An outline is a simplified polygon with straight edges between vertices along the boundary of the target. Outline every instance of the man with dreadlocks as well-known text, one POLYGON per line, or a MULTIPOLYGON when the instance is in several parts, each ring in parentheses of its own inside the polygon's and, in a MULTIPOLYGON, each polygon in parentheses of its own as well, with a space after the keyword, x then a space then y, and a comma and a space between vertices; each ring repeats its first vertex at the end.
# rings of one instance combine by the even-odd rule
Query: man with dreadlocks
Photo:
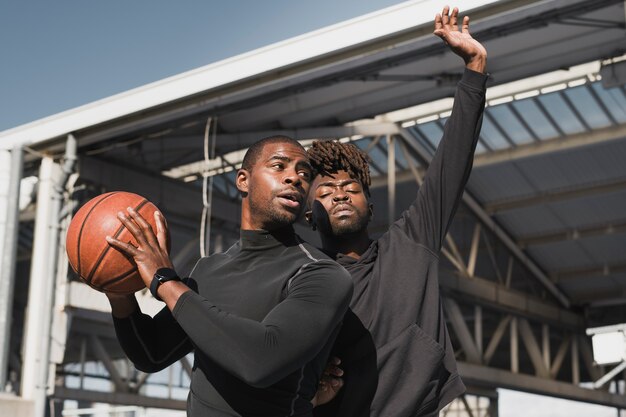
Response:
POLYGON ((306 217, 312 228, 320 233, 323 249, 350 272, 354 285, 354 293, 333 353, 342 360, 344 387, 329 404, 314 409, 315 416, 361 417, 366 416, 402 417, 407 416, 432 416, 466 389, 459 375, 441 307, 438 285, 438 255, 470 173, 474 151, 479 135, 485 98, 486 70, 486 50, 469 34, 469 18, 465 16, 460 32, 457 23, 459 9, 446 7, 435 17, 435 31, 466 64, 465 72, 457 88, 452 113, 446 124, 441 142, 419 189, 416 199, 386 233, 376 240, 370 239, 367 228, 373 213, 369 190, 370 180, 367 156, 353 145, 330 141, 316 141, 308 151, 311 162, 319 174, 312 184, 306 217))

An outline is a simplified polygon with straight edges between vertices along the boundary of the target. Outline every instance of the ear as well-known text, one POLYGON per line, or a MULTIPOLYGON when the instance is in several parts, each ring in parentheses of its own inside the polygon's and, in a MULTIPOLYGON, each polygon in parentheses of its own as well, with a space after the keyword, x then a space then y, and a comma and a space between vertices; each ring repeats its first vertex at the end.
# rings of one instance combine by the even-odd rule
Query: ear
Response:
POLYGON ((249 189, 249 185, 250 173, 249 171, 244 169, 240 169, 237 173, 236 180, 236 186, 239 191, 243 193, 248 193, 249 189))
POLYGON ((305 219, 312 229, 314 232, 316 229, 316 225, 313 219, 313 215, 312 210, 307 210, 304 214, 305 219))
POLYGON ((368 204, 369 220, 371 221, 373 219, 374 215, 374 207, 372 203, 368 204))

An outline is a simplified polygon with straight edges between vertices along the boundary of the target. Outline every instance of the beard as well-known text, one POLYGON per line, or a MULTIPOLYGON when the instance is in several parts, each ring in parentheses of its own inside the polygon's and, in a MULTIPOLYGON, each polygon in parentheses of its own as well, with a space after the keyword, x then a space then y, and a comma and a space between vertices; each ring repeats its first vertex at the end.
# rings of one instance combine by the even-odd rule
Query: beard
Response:
POLYGON ((352 218, 343 220, 337 218, 334 222, 330 220, 330 228, 332 232, 332 235, 339 237, 341 236, 354 234, 362 231, 367 228, 369 221, 367 216, 358 215, 352 218))
POLYGON ((363 213, 353 206, 354 212, 352 216, 342 218, 331 218, 322 204, 318 201, 313 201, 311 209, 314 219, 315 226, 321 233, 325 235, 339 238, 344 236, 349 237, 349 236, 367 229, 370 219, 369 213, 363 213))
POLYGON ((277 204, 275 194, 268 200, 264 199, 250 198, 249 206, 252 212, 256 218, 261 218, 266 230, 288 226, 296 222, 300 214, 300 212, 291 211, 277 204))

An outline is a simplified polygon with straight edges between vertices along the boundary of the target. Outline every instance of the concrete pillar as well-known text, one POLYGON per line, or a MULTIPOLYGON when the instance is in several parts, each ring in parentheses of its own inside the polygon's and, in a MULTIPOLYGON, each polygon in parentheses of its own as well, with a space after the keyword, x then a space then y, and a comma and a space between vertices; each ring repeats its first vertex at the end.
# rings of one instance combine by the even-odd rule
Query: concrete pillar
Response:
POLYGON ((8 363, 10 344, 10 334, 12 319, 13 296, 17 249, 17 242, 19 219, 19 195, 23 161, 22 150, 19 146, 9 150, 0 150, 0 391, 4 391, 7 380, 8 363))
POLYGON ((61 206, 61 201, 55 186, 62 179, 62 171, 59 164, 55 163, 51 157, 43 157, 40 169, 35 226, 33 244, 33 250, 23 348, 22 397, 35 401, 33 417, 42 417, 45 411, 45 407, 49 365, 50 331, 52 316, 52 311, 59 229, 58 218, 61 206))

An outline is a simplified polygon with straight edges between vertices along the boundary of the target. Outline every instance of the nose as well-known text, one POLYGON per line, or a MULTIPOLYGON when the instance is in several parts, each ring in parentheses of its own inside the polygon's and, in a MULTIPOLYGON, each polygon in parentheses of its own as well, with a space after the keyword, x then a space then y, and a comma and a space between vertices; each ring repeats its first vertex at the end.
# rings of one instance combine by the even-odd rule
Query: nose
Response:
POLYGON ((347 193, 346 193, 343 189, 339 188, 333 193, 333 202, 337 202, 336 203, 340 202, 347 201, 349 197, 347 193))
POLYGON ((298 174, 296 170, 290 170, 284 178, 284 182, 287 184, 297 187, 301 185, 302 184, 302 180, 300 176, 298 174))

